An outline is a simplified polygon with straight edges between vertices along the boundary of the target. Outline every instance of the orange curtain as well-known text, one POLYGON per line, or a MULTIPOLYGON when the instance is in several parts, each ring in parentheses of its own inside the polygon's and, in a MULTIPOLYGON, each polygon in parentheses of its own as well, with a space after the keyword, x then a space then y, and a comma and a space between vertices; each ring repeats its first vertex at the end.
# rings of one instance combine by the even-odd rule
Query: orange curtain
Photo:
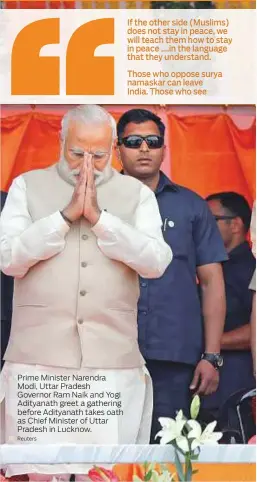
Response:
POLYGON ((244 195, 251 204, 255 198, 255 165, 256 147, 255 122, 248 130, 240 130, 233 122, 229 116, 223 114, 194 116, 180 118, 168 113, 169 140, 171 152, 170 173, 176 182, 192 189, 204 197, 212 193, 223 191, 234 191, 244 195))
MULTIPOLYGON (((165 162, 165 170, 172 177, 173 181, 193 189, 202 196, 215 192, 225 190, 233 190, 244 195, 251 204, 255 196, 255 122, 248 130, 241 130, 233 122, 230 117, 224 114, 188 116, 181 118, 167 112, 167 135, 166 142, 169 146, 170 157, 165 162)), ((31 111, 27 113, 9 116, 2 119, 2 169, 1 190, 7 191, 14 177, 29 170, 45 167, 57 162, 59 153, 59 138, 61 115, 59 114, 31 111)), ((114 156, 113 162, 114 168, 121 168, 118 161, 114 156)), ((110 112, 117 120, 121 114, 110 112)))

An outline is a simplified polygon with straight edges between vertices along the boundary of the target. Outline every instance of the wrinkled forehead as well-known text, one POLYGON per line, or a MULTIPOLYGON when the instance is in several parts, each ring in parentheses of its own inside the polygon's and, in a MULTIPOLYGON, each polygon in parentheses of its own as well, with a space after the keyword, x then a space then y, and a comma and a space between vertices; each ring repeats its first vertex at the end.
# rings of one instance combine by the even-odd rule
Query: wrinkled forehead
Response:
POLYGON ((91 123, 85 123, 76 121, 72 121, 69 123, 66 141, 68 148, 75 147, 80 148, 86 151, 100 151, 109 152, 111 148, 113 139, 113 134, 111 125, 107 122, 91 123))

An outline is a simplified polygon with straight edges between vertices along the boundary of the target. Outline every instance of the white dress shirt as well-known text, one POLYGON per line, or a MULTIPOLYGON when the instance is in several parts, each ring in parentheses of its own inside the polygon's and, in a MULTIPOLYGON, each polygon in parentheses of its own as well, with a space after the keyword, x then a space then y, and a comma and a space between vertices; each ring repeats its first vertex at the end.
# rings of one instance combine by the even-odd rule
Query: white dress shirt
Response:
MULTIPOLYGON (((92 229, 97 238, 98 245, 102 252, 109 258, 120 261, 132 268, 141 276, 145 278, 160 278, 172 259, 172 252, 169 246, 164 241, 161 228, 162 222, 157 203, 154 193, 146 186, 142 184, 139 204, 135 214, 134 225, 130 225, 110 213, 103 211, 98 222, 92 229)), ((58 211, 33 223, 27 207, 26 188, 25 180, 22 175, 14 180, 10 188, 0 220, 0 234, 1 270, 8 275, 21 278, 27 273, 29 269, 39 261, 48 259, 62 251, 65 246, 65 237, 70 228, 58 211)), ((66 206, 60 206, 61 211, 66 206)))

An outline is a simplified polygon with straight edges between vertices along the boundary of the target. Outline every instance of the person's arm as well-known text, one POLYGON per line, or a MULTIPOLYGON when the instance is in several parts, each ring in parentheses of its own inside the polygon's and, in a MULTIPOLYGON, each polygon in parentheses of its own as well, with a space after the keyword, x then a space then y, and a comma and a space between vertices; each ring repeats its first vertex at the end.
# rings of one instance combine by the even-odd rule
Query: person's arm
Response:
POLYGON ((224 350, 249 350, 250 348, 250 324, 248 323, 244 325, 233 330, 223 333, 221 341, 221 349, 224 350))
POLYGON ((23 177, 19 176, 13 182, 10 188, 0 220, 0 240, 1 262, 1 270, 7 275, 20 278, 24 276, 31 267, 40 261, 48 259, 62 251, 65 245, 65 236, 69 230, 69 226, 64 220, 59 212, 56 212, 47 217, 34 222, 32 220, 27 207, 26 190, 26 185, 23 177))
POLYGON ((132 268, 141 276, 145 278, 156 278, 161 277, 165 270, 172 260, 172 251, 163 238, 161 227, 162 227, 162 222, 157 202, 154 193, 147 187, 142 184, 140 202, 135 214, 134 225, 126 223, 117 217, 107 212, 102 212, 99 220, 96 225, 91 228, 97 237, 98 246, 105 255, 112 259, 122 262, 132 268))
POLYGON ((222 268, 219 263, 212 264, 198 267, 197 271, 202 295, 202 310, 204 321, 205 343, 205 352, 210 353, 220 353, 221 339, 224 328, 226 308, 225 291, 222 268))
MULTIPOLYGON (((198 267, 197 271, 202 293, 202 311, 204 322, 204 337, 205 343, 204 352, 214 354, 220 353, 221 343, 221 339, 224 327, 226 305, 225 298, 225 292, 222 268, 220 264, 216 263, 215 264, 198 267)), ((208 395, 216 391, 219 383, 219 373, 208 360, 200 360, 196 368, 192 382, 190 386, 190 390, 196 390, 196 393, 203 395, 208 395)))
MULTIPOLYGON (((222 336, 221 348, 225 350, 250 350, 251 346, 251 340, 250 317, 250 313, 246 318, 247 323, 232 330, 227 332, 224 332, 222 336)), ((246 285, 244 278, 236 280, 239 286, 241 282, 241 304, 243 304, 248 313, 251 312, 253 304, 253 291, 255 288, 254 282, 255 278, 255 274, 254 274, 251 281, 250 286, 248 286, 248 282, 246 285)))
MULTIPOLYGON (((220 353, 222 333, 224 329, 226 309, 225 288, 221 263, 227 259, 225 248, 215 220, 208 207, 207 203, 203 202, 194 223, 193 232, 196 252, 197 272, 201 291, 202 307, 202 312, 204 323, 204 353, 220 353)), ((200 394, 207 395, 216 391, 219 383, 219 373, 208 360, 200 360, 196 367, 193 379, 190 388, 200 394)))

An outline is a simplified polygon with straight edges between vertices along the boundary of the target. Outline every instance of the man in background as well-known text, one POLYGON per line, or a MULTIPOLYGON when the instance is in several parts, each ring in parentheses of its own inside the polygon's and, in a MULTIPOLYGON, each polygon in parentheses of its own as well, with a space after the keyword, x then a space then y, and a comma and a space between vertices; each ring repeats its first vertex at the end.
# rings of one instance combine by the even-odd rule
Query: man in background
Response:
POLYGON ((255 269, 255 259, 246 238, 249 230, 251 218, 251 210, 245 198, 241 195, 234 192, 221 192, 208 196, 207 201, 219 228, 228 256, 228 260, 222 264, 226 294, 226 315, 224 331, 221 341, 221 346, 224 364, 220 374, 220 382, 217 392, 203 400, 202 407, 211 411, 213 418, 217 418, 218 413, 228 398, 234 393, 242 389, 252 389, 255 384, 253 375, 250 345, 250 321, 253 297, 253 293, 248 288, 255 269))
POLYGON ((225 312, 225 292, 221 264, 227 257, 221 237, 214 219, 205 201, 195 193, 170 181, 160 170, 165 155, 165 127, 160 118, 148 110, 142 109, 132 109, 122 115, 117 125, 118 141, 118 152, 125 174, 140 180, 155 193, 163 223, 163 233, 165 240, 173 249, 173 261, 160 279, 148 280, 142 276, 140 281, 141 293, 138 308, 139 345, 153 380, 154 396, 154 409, 151 438, 151 443, 156 443, 155 436, 160 428, 158 417, 174 417, 177 411, 181 409, 188 414, 192 394, 197 393, 204 395, 215 392, 219 382, 219 367, 222 363, 220 352, 220 342, 224 324, 225 312), (202 326, 201 309, 197 286, 196 277, 198 277, 202 293, 204 322, 202 326))

